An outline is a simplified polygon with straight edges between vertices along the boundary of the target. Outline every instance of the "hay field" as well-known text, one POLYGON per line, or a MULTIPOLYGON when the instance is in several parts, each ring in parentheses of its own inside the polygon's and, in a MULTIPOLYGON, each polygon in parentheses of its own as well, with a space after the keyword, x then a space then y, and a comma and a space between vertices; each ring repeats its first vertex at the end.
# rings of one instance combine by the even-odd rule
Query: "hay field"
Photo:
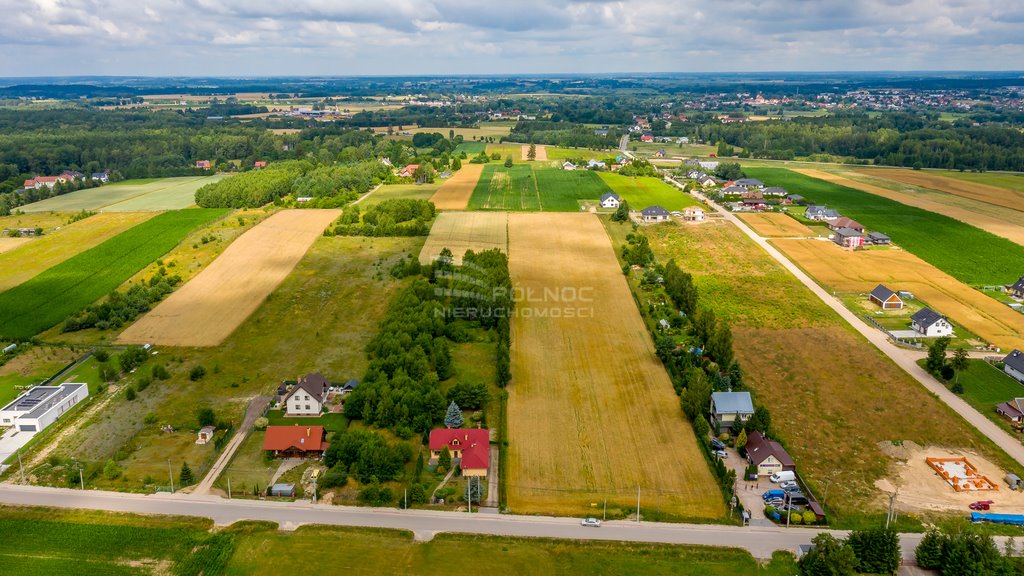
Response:
POLYGON ((817 235, 814 230, 786 214, 778 213, 738 213, 737 216, 757 232, 760 236, 771 237, 798 236, 804 237, 817 235))
POLYGON ((793 168, 793 171, 839 185, 863 191, 908 205, 944 215, 1010 240, 1018 244, 1024 245, 1024 228, 1005 219, 981 213, 962 207, 940 202, 911 193, 892 190, 878 186, 849 179, 842 176, 814 169, 793 168))
POLYGON ((21 207, 24 212, 72 211, 76 212, 82 210, 112 212, 151 211, 174 210, 194 206, 194 194, 197 189, 207 184, 215 182, 226 176, 220 175, 166 178, 154 180, 135 180, 105 185, 101 187, 81 190, 50 198, 21 207))
MULTIPOLYGON (((547 149, 546 145, 536 145, 535 150, 535 161, 548 161, 547 149)), ((521 160, 528 161, 529 148, 529 144, 523 144, 521 151, 521 160)))
POLYGON ((992 298, 960 282, 910 253, 902 250, 868 251, 846 251, 829 242, 803 240, 779 239, 772 242, 804 270, 822 284, 842 292, 868 292, 881 282, 895 290, 908 290, 938 312, 947 316, 973 333, 1004 348, 1024 348, 1024 316, 992 298))
POLYGON ((941 174, 945 177, 968 182, 973 182, 1006 189, 1024 194, 1024 173, 992 172, 977 173, 975 172, 948 172, 941 174))
POLYGON ((986 203, 1005 207, 1024 212, 1024 177, 1001 174, 996 181, 1017 185, 1014 187, 1004 187, 985 183, 985 179, 993 180, 992 175, 987 174, 953 173, 940 173, 933 171, 919 171, 908 169, 857 169, 858 173, 884 178, 916 186, 927 188, 986 203))
POLYGON ((438 210, 465 210, 481 175, 484 169, 485 164, 473 164, 467 163, 440 186, 430 199, 438 210))
POLYGON ((215 346, 221 343, 259 307, 267 297, 288 275, 327 226, 340 216, 341 210, 286 210, 273 215, 238 238, 208 267, 122 333, 117 340, 123 343, 150 343, 177 346, 215 346))
POLYGON ((423 264, 429 264, 439 255, 442 249, 447 248, 452 251, 456 263, 461 264, 462 258, 467 250, 481 251, 496 248, 508 253, 508 214, 504 212, 443 212, 437 216, 428 237, 419 254, 419 261, 423 264))
POLYGON ((153 213, 113 213, 95 215, 63 227, 59 230, 51 232, 24 245, 0 254, 0 291, 4 291, 24 282, 57 264, 79 253, 95 246, 152 217, 153 213))
POLYGON ((635 511, 637 485, 642 487, 642 507, 689 518, 721 517, 726 509, 667 375, 654 353, 652 341, 632 298, 608 238, 599 220, 591 214, 513 214, 509 216, 510 270, 514 286, 521 293, 512 325, 512 381, 508 389, 508 468, 502 479, 507 487, 509 509, 518 513, 586 514, 607 497, 609 507, 635 511))
POLYGON ((33 238, 29 237, 0 237, 0 254, 13 250, 29 242, 33 241, 33 238))

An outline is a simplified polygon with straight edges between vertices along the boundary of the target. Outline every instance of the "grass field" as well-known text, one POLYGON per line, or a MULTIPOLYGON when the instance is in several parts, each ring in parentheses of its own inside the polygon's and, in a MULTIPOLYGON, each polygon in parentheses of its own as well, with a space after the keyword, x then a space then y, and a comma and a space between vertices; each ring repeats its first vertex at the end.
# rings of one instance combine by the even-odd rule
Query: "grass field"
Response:
POLYGON ((89 249, 152 217, 150 213, 119 213, 117 214, 98 214, 77 222, 61 227, 10 251, 0 254, 0 292, 22 283, 82 251, 89 249))
POLYGON ((453 253, 456 263, 460 264, 464 255, 467 250, 480 251, 497 248, 508 254, 508 214, 503 212, 446 212, 438 215, 432 227, 429 235, 418 257, 421 264, 430 264, 445 247, 453 253))
POLYGON ((1024 175, 1008 173, 979 173, 925 170, 917 171, 908 169, 887 168, 883 169, 860 169, 858 172, 932 189, 959 196, 1024 212, 1024 175))
POLYGON ((340 216, 341 210, 288 210, 279 212, 252 228, 236 240, 208 267, 125 330, 118 338, 118 342, 136 344, 150 343, 173 346, 216 346, 231 334, 287 276, 328 225, 340 216))
POLYGON ((223 174, 209 176, 167 178, 152 180, 131 180, 73 192, 44 200, 21 207, 24 212, 42 212, 53 211, 76 212, 81 210, 115 212, 151 211, 175 210, 194 206, 194 192, 202 186, 223 179, 223 174))
POLYGON ((552 146, 546 146, 547 158, 550 161, 560 163, 570 159, 577 159, 581 158, 585 160, 595 159, 602 160, 612 157, 612 158, 621 153, 616 150, 611 149, 603 150, 597 150, 581 148, 564 148, 552 146))
POLYGON ((75 353, 66 348, 32 347, 0 367, 0 406, 5 405, 16 397, 21 391, 20 387, 39 383, 57 372, 77 357, 75 353))
MULTIPOLYGON (((766 237, 775 237, 798 236, 802 237, 819 236, 814 230, 786 214, 778 213, 737 213, 738 217, 760 235, 766 237)), ((818 229, 824 231, 823 227, 818 229)))
POLYGON ((1024 386, 1013 379, 997 368, 982 360, 971 360, 968 369, 959 374, 959 383, 964 387, 964 393, 960 396, 976 409, 1005 430, 1020 439, 1021 435, 1013 430, 1009 425, 1008 420, 994 411, 995 405, 1020 397, 1024 397, 1024 386))
POLYGON ((609 172, 598 172, 599 178, 614 192, 618 194, 627 201, 632 209, 638 210, 655 205, 659 205, 670 211, 680 211, 687 207, 699 205, 697 201, 691 196, 657 178, 651 177, 629 177, 609 172))
POLYGON ((841 525, 883 508, 882 494, 873 483, 887 475, 892 461, 879 449, 878 442, 910 439, 918 443, 972 449, 1007 467, 1009 458, 849 327, 807 289, 737 228, 725 222, 710 221, 702 226, 666 225, 641 229, 651 238, 651 247, 661 262, 674 258, 684 270, 691 272, 705 303, 720 317, 731 321, 735 352, 742 366, 746 383, 772 412, 772 424, 796 461, 799 472, 816 494, 821 494, 828 479, 841 471, 841 479, 831 482, 827 499, 833 525, 841 525))
POLYGON ((31 237, 0 237, 0 254, 13 250, 33 241, 35 239, 31 237))
POLYGON ((429 200, 442 184, 434 183, 436 184, 395 184, 382 186, 362 201, 359 205, 364 210, 369 207, 391 199, 406 199, 429 200))
POLYGON ((430 198, 438 210, 464 210, 467 206, 479 179, 484 169, 484 165, 465 163, 463 167, 441 185, 430 198))
POLYGON ((642 509, 689 518, 716 518, 724 515, 725 507, 690 426, 679 407, 672 385, 653 349, 652 341, 632 298, 608 238, 596 216, 588 214, 510 214, 509 227, 510 271, 515 287, 525 295, 518 303, 512 323, 512 381, 509 385, 507 471, 502 480, 507 488, 509 508, 515 512, 584 515, 605 498, 613 515, 622 516, 635 509, 637 485, 644 490, 642 509))
POLYGON ((771 185, 781 186, 805 196, 810 201, 827 205, 860 222, 870 230, 879 230, 889 235, 893 241, 938 268, 967 284, 976 285, 1008 284, 1016 280, 1024 266, 1024 247, 951 218, 857 190, 799 174, 790 170, 778 168, 745 168, 746 173, 771 185))
POLYGON ((516 164, 510 169, 496 163, 486 165, 469 201, 470 209, 495 209, 519 211, 580 211, 580 200, 596 201, 610 189, 595 172, 586 170, 567 171, 534 164, 516 164))
POLYGON ((562 211, 571 212, 580 210, 579 200, 598 201, 602 195, 610 191, 608 187, 596 172, 588 170, 565 171, 560 169, 537 167, 535 171, 538 188, 540 192, 541 206, 544 211, 562 211))
POLYGON ((28 338, 62 321, 72 314, 103 297, 129 277, 172 249, 194 228, 224 215, 226 211, 218 209, 192 209, 163 213, 53 267, 25 282, 0 294, 0 335, 12 338, 28 338))
POLYGON ((457 155, 465 152, 470 157, 478 155, 486 150, 487 144, 481 141, 476 141, 466 142, 464 141, 457 146, 453 152, 453 155, 457 155))

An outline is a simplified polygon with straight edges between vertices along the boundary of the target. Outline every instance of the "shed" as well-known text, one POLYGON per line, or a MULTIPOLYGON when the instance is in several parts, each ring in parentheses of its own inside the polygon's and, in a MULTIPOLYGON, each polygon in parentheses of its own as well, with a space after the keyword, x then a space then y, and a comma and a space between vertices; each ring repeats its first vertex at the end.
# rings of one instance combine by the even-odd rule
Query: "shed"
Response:
POLYGON ((268 491, 268 496, 273 497, 280 497, 293 498, 296 494, 296 489, 294 484, 277 483, 271 486, 268 491))
POLYGON ((195 443, 198 445, 202 445, 206 444, 212 440, 216 429, 214 426, 203 426, 199 431, 195 443))
POLYGON ((1005 480, 1007 483, 1011 490, 1019 490, 1024 489, 1024 481, 1019 477, 1012 473, 1006 474, 1005 480))

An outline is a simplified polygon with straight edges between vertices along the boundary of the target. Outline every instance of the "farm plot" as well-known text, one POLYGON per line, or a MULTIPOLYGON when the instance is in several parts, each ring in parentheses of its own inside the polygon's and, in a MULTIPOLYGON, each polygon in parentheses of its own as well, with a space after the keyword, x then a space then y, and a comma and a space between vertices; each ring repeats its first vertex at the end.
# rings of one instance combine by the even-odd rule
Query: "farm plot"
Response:
POLYGON ((369 207, 390 199, 401 199, 432 200, 432 197, 440 187, 438 183, 431 184, 425 183, 423 184, 395 184, 383 185, 378 188, 359 202, 359 206, 364 210, 369 207))
POLYGON ((717 489, 665 371, 655 355, 649 334, 636 308, 609 241, 598 219, 594 215, 510 214, 510 272, 517 291, 523 294, 512 323, 512 382, 509 388, 508 421, 508 471, 503 480, 508 490, 508 506, 515 512, 585 514, 606 497, 610 508, 635 509, 637 485, 645 492, 641 506, 688 518, 715 518, 725 513, 717 489))
POLYGON ((887 169, 857 169, 859 173, 879 177, 943 192, 1024 212, 1024 175, 1000 173, 971 173, 924 171, 885 168, 887 169))
MULTIPOLYGON (((996 215, 987 214, 974 208, 968 203, 973 201, 947 194, 934 193, 937 199, 930 198, 924 194, 894 190, 846 178, 842 176, 812 169, 794 169, 799 173, 854 189, 860 190, 907 205, 944 215, 1010 240, 1024 246, 1024 229, 1021 225, 1024 221, 1020 214, 1010 211, 1010 218, 998 212, 1008 212, 1002 209, 995 211, 996 215), (957 201, 968 206, 957 205, 957 201)), ((982 211, 989 207, 982 204, 982 211)), ((892 171, 885 170, 882 174, 887 174, 892 171)))
POLYGON ((760 235, 766 237, 778 237, 795 236, 806 237, 819 235, 814 230, 786 214, 778 213, 740 213, 736 215, 760 235))
POLYGON ((841 292, 867 293, 881 282, 895 290, 908 290, 932 307, 973 333, 1004 348, 1024 348, 1024 315, 964 284, 910 253, 900 250, 874 251, 850 251, 841 249, 832 242, 781 239, 773 241, 776 246, 821 284, 841 292))
POLYGON ((660 262, 674 258, 684 270, 691 272, 701 294, 714 295, 706 300, 717 316, 731 321, 735 353, 743 368, 745 382, 771 411, 772 424, 815 494, 820 494, 829 478, 841 469, 843 480, 829 483, 828 501, 835 522, 883 507, 875 482, 885 477, 891 462, 878 446, 879 441, 905 440, 973 450, 1006 467, 1008 458, 973 428, 854 331, 798 281, 737 228, 726 222, 710 221, 704 226, 663 226, 642 228, 660 262), (908 407, 913 407, 914 418, 906 417, 908 407))
POLYGON ((340 216, 341 210, 289 210, 277 213, 245 233, 233 243, 208 267, 121 334, 117 340, 124 343, 151 343, 175 346, 217 346, 249 317, 290 272, 328 225, 340 216))
POLYGON ((468 205, 478 181, 484 170, 484 165, 467 163, 450 178, 440 186, 430 199, 438 210, 464 210, 468 205))
POLYGON ((429 264, 447 247, 453 254, 456 263, 460 265, 466 250, 482 251, 497 248, 508 254, 508 214, 504 212, 446 212, 438 215, 425 244, 419 254, 420 264, 429 264))
MULTIPOLYGON (((532 160, 539 161, 548 161, 547 147, 544 145, 535 145, 535 158, 532 160)), ((530 160, 529 155, 529 151, 530 145, 524 144, 521 150, 521 160, 526 161, 530 160)))
POLYGON ((78 253, 93 247, 152 217, 150 213, 120 213, 116 214, 99 214, 46 233, 43 237, 33 239, 25 245, 17 246, 6 252, 0 253, 0 291, 9 289, 68 259, 78 253))
POLYGON ((31 242, 34 239, 30 237, 0 237, 0 254, 13 250, 27 243, 31 242))
POLYGON ((651 177, 630 177, 608 172, 599 172, 598 175, 607 186, 627 201, 632 209, 639 210, 650 206, 659 205, 670 211, 680 211, 689 206, 697 206, 698 202, 691 196, 657 178, 651 177))
POLYGON ((900 203, 896 201, 780 168, 745 168, 746 173, 771 185, 777 185, 799 193, 815 203, 825 204, 858 221, 871 230, 881 231, 889 235, 893 241, 931 264, 965 283, 973 285, 991 285, 1008 284, 1016 280, 1024 266, 1024 246, 943 215, 900 203))
POLYGON ((580 201, 585 200, 593 202, 597 202, 603 194, 611 191, 599 176, 597 172, 586 170, 567 171, 543 167, 535 168, 537 183, 540 193, 542 209, 546 211, 561 211, 572 212, 580 210, 580 201))
POLYGON ((541 202, 533 167, 527 164, 517 164, 509 168, 491 162, 485 166, 472 194, 469 204, 472 209, 525 210, 540 210, 541 202))
MULTIPOLYGON (((28 338, 62 321, 72 314, 106 295, 135 273, 172 249, 193 229, 224 215, 226 211, 219 209, 189 209, 162 213, 86 251, 80 253, 28 280, 0 294, 0 335, 16 339, 28 338)), ((4 256, 18 254, 14 251, 4 256)))
POLYGON ((76 212, 82 210, 112 212, 157 211, 181 209, 193 206, 195 191, 202 186, 223 179, 224 175, 210 175, 212 176, 167 178, 155 180, 143 180, 127 181, 73 192, 27 205, 21 208, 24 212, 71 211, 76 212))

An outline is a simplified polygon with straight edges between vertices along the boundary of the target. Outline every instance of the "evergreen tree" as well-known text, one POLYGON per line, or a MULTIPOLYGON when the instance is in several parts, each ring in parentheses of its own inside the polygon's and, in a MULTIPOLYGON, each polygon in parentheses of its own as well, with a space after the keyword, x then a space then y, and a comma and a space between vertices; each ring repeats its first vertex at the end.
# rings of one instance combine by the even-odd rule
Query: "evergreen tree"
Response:
POLYGON ((189 486, 195 483, 195 478, 193 472, 186 462, 183 462, 180 472, 179 477, 179 482, 182 487, 189 486))
POLYGON ((718 324, 714 332, 707 345, 707 352, 720 366, 727 367, 731 365, 733 358, 733 344, 731 331, 729 326, 723 322, 718 324))
POLYGON ((479 504, 481 499, 480 477, 469 477, 467 480, 466 490, 464 495, 467 502, 479 504))
POLYGON ((763 434, 767 435, 771 427, 771 417, 767 408, 763 406, 759 406, 755 408, 754 413, 748 421, 746 425, 747 429, 760 432, 763 434))
POLYGON ((969 366, 969 354, 965 347, 961 346, 955 350, 952 358, 949 363, 955 372, 955 385, 959 385, 959 375, 961 371, 967 369, 969 366))
POLYGON ((899 566, 901 557, 899 541, 895 530, 880 527, 866 530, 854 530, 847 539, 847 543, 853 550, 858 560, 858 571, 875 574, 894 574, 899 566))
POLYGON ((511 155, 507 155, 505 160, 504 163, 504 167, 509 168, 513 167, 513 161, 511 155))
POLYGON ((444 421, 447 428, 453 429, 462 427, 464 423, 464 419, 461 411, 456 403, 453 401, 449 404, 444 421))
POLYGON ((613 214, 610 220, 617 222, 624 222, 628 221, 630 208, 628 202, 624 201, 620 202, 619 206, 613 214))
POLYGON ((857 558, 853 550, 846 542, 839 540, 827 533, 821 533, 811 540, 815 547, 802 557, 798 563, 800 574, 804 576, 853 576, 857 569, 857 558))
POLYGON ((452 463, 451 460, 451 454, 448 447, 446 445, 442 450, 438 458, 438 468, 441 469, 446 470, 450 469, 452 463))
POLYGON ((747 444, 748 440, 746 430, 745 428, 740 430, 740 432, 735 441, 735 446, 737 449, 741 449, 747 444))
POLYGON ((422 452, 420 452, 417 457, 414 473, 414 481, 417 482, 420 480, 424 466, 424 461, 422 452))
POLYGON ((925 365, 927 370, 933 374, 939 374, 946 362, 946 351, 950 341, 950 337, 939 337, 930 345, 925 365))

